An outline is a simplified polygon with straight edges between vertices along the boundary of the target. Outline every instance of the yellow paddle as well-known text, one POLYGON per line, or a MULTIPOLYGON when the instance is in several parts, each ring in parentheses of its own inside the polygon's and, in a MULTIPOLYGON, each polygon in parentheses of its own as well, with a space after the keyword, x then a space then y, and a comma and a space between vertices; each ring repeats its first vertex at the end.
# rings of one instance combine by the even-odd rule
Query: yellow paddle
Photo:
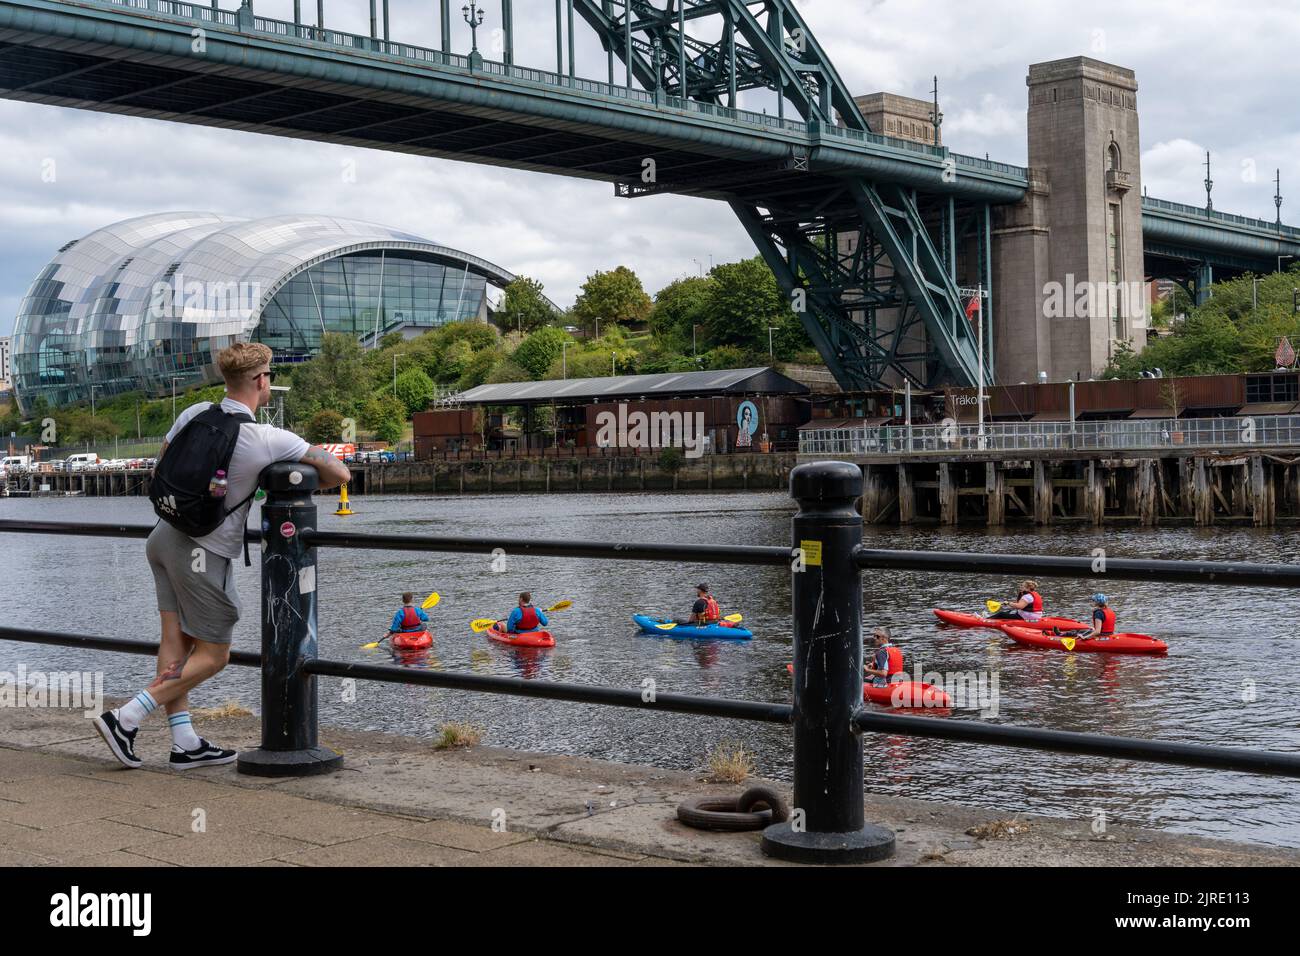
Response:
POLYGON ((991 613, 997 613, 1002 606, 1001 602, 990 600, 986 600, 985 604, 990 614, 991 613))
MULTIPOLYGON (((474 633, 482 633, 492 627, 497 621, 497 619, 480 618, 471 621, 470 626, 474 633)), ((571 600, 562 600, 549 607, 544 609, 544 612, 549 612, 562 611, 572 607, 573 603, 571 600)))
MULTIPOLYGON (((738 613, 725 616, 722 620, 732 623, 739 623, 743 620, 743 616, 738 613)), ((674 622, 655 624, 656 628, 662 630, 670 630, 679 625, 674 622)))
MULTIPOLYGON (((435 591, 430 594, 420 606, 424 609, 429 609, 434 607, 440 602, 440 595, 435 591)), ((391 632, 378 641, 373 642, 362 645, 362 649, 374 649, 381 643, 391 637, 391 632)))
POLYGON ((1062 637, 1061 642, 1064 648, 1068 651, 1072 651, 1076 645, 1076 639, 1072 637, 1062 637))

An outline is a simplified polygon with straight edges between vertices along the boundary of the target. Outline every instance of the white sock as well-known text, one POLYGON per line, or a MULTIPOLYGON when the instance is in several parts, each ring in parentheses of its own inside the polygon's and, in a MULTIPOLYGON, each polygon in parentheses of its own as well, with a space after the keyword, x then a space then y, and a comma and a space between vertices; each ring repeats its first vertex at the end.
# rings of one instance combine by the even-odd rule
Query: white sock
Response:
POLYGON ((200 746, 201 740, 194 731, 189 711, 182 711, 169 715, 169 723, 171 730, 173 743, 182 750, 187 751, 194 750, 200 746))
POLYGON ((147 690, 143 690, 130 701, 118 709, 117 713, 118 719, 124 730, 131 731, 137 729, 142 720, 155 710, 158 705, 147 690))

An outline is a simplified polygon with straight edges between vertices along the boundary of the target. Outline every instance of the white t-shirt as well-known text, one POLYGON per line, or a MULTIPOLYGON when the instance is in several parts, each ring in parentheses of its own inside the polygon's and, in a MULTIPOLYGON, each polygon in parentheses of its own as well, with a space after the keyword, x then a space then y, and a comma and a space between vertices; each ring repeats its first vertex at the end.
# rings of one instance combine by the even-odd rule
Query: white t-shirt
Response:
MULTIPOLYGON (((300 461, 310 447, 309 443, 292 432, 269 425, 244 422, 227 473, 228 489, 226 499, 229 507, 254 493, 259 475, 269 465, 284 461, 300 461)), ((227 558, 236 559, 243 550, 243 534, 252 502, 250 498, 209 535, 194 539, 201 547, 227 558)), ((196 403, 183 411, 165 437, 170 444, 189 421, 212 406, 212 403, 196 403)), ((228 413, 243 413, 255 418, 251 409, 227 396, 221 403, 221 408, 228 413)))

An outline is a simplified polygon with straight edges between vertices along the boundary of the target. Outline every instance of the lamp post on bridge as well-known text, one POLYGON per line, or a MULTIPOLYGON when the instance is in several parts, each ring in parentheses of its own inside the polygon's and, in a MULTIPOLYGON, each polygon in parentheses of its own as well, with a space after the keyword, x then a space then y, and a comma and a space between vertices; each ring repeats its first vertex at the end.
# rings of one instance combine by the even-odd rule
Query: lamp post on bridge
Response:
POLYGON ((1206 207, 1207 213, 1213 211, 1211 194, 1213 183, 1211 176, 1211 158, 1210 153, 1207 149, 1205 165, 1207 170, 1206 177, 1204 181, 1207 197, 1207 203, 1206 207))
POLYGON ((478 27, 483 23, 484 12, 477 7, 476 0, 470 0, 470 3, 462 7, 462 12, 465 22, 471 27, 472 46, 470 57, 470 69, 481 68, 482 58, 478 51, 476 35, 478 27))
POLYGON ((940 132, 943 119, 943 114, 939 108, 938 95, 937 75, 934 76, 933 97, 933 108, 930 118, 934 128, 934 146, 940 147, 940 132))

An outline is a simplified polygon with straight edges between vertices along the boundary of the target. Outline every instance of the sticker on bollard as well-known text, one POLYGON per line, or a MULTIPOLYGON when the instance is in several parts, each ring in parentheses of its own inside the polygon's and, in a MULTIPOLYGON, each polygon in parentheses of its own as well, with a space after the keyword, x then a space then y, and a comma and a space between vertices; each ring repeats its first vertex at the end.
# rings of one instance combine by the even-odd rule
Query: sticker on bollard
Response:
POLYGON ((285 538, 292 538, 296 532, 296 526, 291 522, 287 521, 281 524, 280 529, 281 536, 285 538))

